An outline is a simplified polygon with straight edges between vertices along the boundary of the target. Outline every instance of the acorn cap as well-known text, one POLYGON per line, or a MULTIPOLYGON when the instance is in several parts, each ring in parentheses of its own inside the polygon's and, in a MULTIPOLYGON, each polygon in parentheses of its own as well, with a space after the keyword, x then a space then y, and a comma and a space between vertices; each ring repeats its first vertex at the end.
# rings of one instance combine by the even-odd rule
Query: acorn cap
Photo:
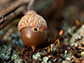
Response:
POLYGON ((40 27, 45 26, 43 27, 47 28, 47 24, 43 17, 37 14, 35 11, 31 10, 32 11, 28 11, 27 14, 22 17, 18 24, 18 30, 20 31, 22 28, 27 27, 34 27, 32 26, 40 27))

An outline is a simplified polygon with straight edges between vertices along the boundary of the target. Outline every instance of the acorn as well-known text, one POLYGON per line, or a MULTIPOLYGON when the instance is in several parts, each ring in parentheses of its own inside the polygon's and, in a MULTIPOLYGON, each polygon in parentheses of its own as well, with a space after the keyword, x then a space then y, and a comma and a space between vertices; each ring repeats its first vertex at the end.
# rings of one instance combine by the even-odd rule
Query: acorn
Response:
POLYGON ((18 24, 18 29, 21 34, 22 39, 25 45, 29 47, 33 47, 32 46, 36 47, 44 45, 43 40, 44 42, 45 32, 46 28, 47 30, 47 24, 43 17, 37 14, 34 10, 31 10, 27 12, 26 15, 24 15, 21 19, 18 24))

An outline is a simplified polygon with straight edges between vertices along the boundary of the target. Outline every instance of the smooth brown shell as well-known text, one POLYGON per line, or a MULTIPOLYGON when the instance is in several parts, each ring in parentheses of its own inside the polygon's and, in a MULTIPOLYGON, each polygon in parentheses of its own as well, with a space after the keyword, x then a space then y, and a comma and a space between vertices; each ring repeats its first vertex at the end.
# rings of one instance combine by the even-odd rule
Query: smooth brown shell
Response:
MULTIPOLYGON (((45 34, 45 30, 44 29, 41 33, 40 31, 34 32, 32 29, 32 27, 27 27, 23 28, 20 32, 21 32, 21 36, 23 40, 23 41, 25 44, 25 45, 29 47, 30 46, 36 46, 34 47, 39 46, 40 46, 44 44, 43 42, 45 34)), ((40 29, 40 28, 39 27, 39 29, 40 29)))

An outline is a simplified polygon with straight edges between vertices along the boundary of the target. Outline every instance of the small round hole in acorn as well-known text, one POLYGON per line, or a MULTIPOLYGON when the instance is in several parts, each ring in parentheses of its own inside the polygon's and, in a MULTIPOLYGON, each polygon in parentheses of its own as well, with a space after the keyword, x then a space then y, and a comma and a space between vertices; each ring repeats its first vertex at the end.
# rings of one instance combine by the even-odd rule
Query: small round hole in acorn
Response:
POLYGON ((37 28, 34 28, 34 31, 37 31, 37 28))
POLYGON ((33 32, 38 32, 39 30, 39 28, 38 27, 34 27, 32 28, 33 32))

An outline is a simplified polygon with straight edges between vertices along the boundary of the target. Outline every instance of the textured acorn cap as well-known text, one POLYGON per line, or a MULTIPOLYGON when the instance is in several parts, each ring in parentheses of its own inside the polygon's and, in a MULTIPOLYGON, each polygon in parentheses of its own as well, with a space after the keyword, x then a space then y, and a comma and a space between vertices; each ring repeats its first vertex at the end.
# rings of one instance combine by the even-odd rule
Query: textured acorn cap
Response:
POLYGON ((43 27, 47 28, 47 24, 43 17, 42 17, 35 12, 36 11, 30 10, 32 11, 28 11, 27 14, 22 17, 18 24, 18 29, 19 31, 23 28, 26 27, 34 27, 32 26, 40 27, 45 26, 43 27))

